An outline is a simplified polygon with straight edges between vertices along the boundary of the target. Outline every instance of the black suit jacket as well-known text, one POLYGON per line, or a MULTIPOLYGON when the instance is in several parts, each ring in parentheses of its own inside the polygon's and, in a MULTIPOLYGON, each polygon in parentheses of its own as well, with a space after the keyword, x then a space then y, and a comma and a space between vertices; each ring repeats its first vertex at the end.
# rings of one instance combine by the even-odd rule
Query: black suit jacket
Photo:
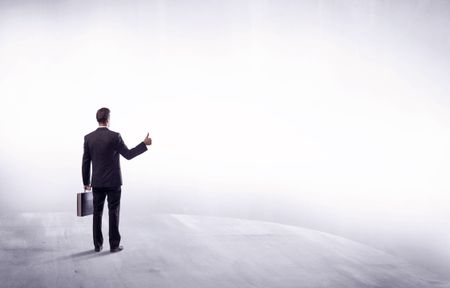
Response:
POLYGON ((93 187, 114 187, 122 185, 122 181, 119 154, 128 160, 129 160, 141 154, 147 150, 146 144, 142 142, 134 148, 128 150, 119 133, 111 131, 107 128, 98 128, 98 129, 88 134, 84 138, 84 150, 82 164, 82 175, 84 185, 90 185, 93 187), (92 180, 91 182, 90 175, 91 161, 92 163, 92 180))

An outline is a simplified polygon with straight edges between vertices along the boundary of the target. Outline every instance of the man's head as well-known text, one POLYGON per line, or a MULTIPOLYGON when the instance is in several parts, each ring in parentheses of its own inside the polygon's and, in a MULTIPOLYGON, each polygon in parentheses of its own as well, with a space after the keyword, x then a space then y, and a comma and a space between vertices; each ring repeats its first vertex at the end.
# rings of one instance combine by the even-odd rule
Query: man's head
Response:
POLYGON ((102 108, 97 111, 96 116, 97 122, 101 125, 107 126, 109 124, 110 114, 110 110, 107 108, 102 108))

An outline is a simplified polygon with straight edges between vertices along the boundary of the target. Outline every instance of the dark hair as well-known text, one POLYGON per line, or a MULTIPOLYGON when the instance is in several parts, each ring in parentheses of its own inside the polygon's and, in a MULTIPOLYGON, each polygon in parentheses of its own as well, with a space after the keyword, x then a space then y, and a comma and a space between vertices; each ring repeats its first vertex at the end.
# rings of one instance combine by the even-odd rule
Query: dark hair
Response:
POLYGON ((110 110, 107 108, 102 108, 97 111, 96 116, 97 122, 102 123, 106 123, 107 120, 109 120, 110 114, 110 110))

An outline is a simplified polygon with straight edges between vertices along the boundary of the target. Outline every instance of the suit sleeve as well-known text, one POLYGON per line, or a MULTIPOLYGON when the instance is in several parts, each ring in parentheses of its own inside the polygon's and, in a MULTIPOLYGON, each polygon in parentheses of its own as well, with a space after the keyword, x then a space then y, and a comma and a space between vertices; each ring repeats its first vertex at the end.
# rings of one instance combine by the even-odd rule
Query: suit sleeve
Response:
POLYGON ((86 185, 90 185, 90 174, 91 162, 91 158, 88 145, 87 146, 87 141, 85 137, 84 144, 84 151, 82 161, 82 172, 83 184, 86 185))
POLYGON ((135 147, 131 149, 128 149, 121 137, 119 133, 118 136, 116 149, 125 159, 130 160, 148 150, 146 145, 142 142, 135 147))

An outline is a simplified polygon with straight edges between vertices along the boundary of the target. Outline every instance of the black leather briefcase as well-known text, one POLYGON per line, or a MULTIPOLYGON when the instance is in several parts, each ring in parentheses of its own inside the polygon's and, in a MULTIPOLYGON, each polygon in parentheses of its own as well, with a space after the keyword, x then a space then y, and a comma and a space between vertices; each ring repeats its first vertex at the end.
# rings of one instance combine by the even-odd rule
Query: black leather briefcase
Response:
POLYGON ((91 192, 85 192, 81 193, 77 193, 77 216, 83 216, 92 215, 93 213, 93 193, 91 192))

